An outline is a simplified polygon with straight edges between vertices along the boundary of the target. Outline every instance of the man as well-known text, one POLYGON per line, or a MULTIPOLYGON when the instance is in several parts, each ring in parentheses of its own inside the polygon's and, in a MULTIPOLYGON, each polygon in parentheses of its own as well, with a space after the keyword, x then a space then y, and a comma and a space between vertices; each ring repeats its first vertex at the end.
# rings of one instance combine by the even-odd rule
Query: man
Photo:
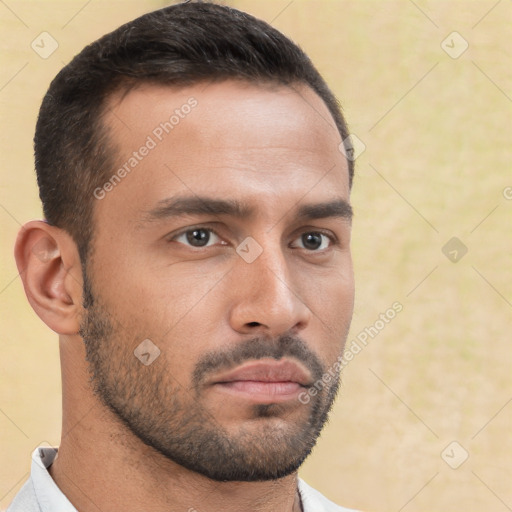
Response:
POLYGON ((35 133, 36 171, 46 221, 27 222, 19 234, 14 252, 29 302, 43 321, 60 336, 64 417, 60 448, 40 448, 34 452, 31 476, 7 510, 14 511, 200 511, 322 512, 343 511, 297 477, 297 471, 314 446, 338 391, 340 359, 352 316, 354 287, 350 249, 352 163, 340 149, 349 134, 336 100, 303 51, 269 25, 235 9, 211 4, 185 3, 144 15, 88 46, 57 75, 43 101, 35 133))

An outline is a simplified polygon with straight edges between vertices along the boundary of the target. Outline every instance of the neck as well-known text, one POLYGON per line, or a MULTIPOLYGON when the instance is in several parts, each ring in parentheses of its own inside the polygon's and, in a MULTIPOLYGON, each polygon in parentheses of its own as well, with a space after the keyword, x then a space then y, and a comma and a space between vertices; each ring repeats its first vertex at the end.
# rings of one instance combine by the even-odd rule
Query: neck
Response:
POLYGON ((155 512, 174 511, 200 512, 213 511, 233 512, 246 511, 270 512, 277 510, 285 512, 301 512, 296 474, 278 480, 266 482, 216 482, 185 469, 148 448, 135 452, 114 436, 107 442, 99 440, 96 434, 93 439, 87 433, 95 433, 95 429, 84 429, 85 425, 80 424, 62 440, 56 460, 49 469, 52 478, 76 509, 82 512, 106 512, 151 510, 155 512))

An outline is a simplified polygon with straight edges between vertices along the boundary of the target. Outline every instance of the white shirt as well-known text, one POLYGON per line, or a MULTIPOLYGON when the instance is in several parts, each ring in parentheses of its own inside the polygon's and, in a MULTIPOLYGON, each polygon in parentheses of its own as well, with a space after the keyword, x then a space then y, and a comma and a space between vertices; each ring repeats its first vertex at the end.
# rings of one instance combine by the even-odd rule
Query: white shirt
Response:
MULTIPOLYGON (((76 508, 72 505, 53 480, 47 469, 53 462, 57 454, 57 449, 49 447, 39 447, 32 453, 31 476, 20 490, 6 512, 78 512, 76 508)), ((356 512, 356 511, 338 506, 327 499, 320 493, 298 478, 298 488, 301 496, 303 507, 303 512, 356 512)))

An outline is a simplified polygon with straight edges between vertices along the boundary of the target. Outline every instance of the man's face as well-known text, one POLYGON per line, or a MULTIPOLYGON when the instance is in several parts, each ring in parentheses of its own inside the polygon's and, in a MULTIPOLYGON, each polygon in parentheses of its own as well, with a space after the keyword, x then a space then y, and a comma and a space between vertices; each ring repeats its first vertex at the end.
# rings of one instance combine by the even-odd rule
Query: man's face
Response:
POLYGON ((208 85, 200 84, 179 90, 145 85, 111 101, 105 120, 117 149, 119 172, 95 203, 93 255, 87 264, 86 305, 81 329, 97 395, 138 438, 173 461, 215 480, 264 480, 282 477, 296 470, 313 448, 338 389, 338 379, 328 379, 308 402, 298 398, 333 367, 345 343, 353 308, 353 277, 350 250, 349 183, 346 159, 338 149, 340 137, 324 103, 307 87, 258 86, 232 81, 208 85))

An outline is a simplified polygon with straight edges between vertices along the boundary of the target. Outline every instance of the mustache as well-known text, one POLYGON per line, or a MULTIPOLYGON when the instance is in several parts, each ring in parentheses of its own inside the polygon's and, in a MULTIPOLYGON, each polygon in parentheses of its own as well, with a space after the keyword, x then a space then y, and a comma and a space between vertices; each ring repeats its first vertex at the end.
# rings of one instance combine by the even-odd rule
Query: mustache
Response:
POLYGON ((284 357, 295 359, 302 363, 311 373, 315 382, 320 379, 325 372, 324 367, 317 355, 313 352, 301 338, 297 336, 287 334, 275 339, 264 337, 257 337, 240 342, 232 350, 212 351, 204 354, 197 363, 192 375, 192 384, 197 390, 210 374, 232 369, 247 361, 265 358, 272 358, 278 360, 284 357))

